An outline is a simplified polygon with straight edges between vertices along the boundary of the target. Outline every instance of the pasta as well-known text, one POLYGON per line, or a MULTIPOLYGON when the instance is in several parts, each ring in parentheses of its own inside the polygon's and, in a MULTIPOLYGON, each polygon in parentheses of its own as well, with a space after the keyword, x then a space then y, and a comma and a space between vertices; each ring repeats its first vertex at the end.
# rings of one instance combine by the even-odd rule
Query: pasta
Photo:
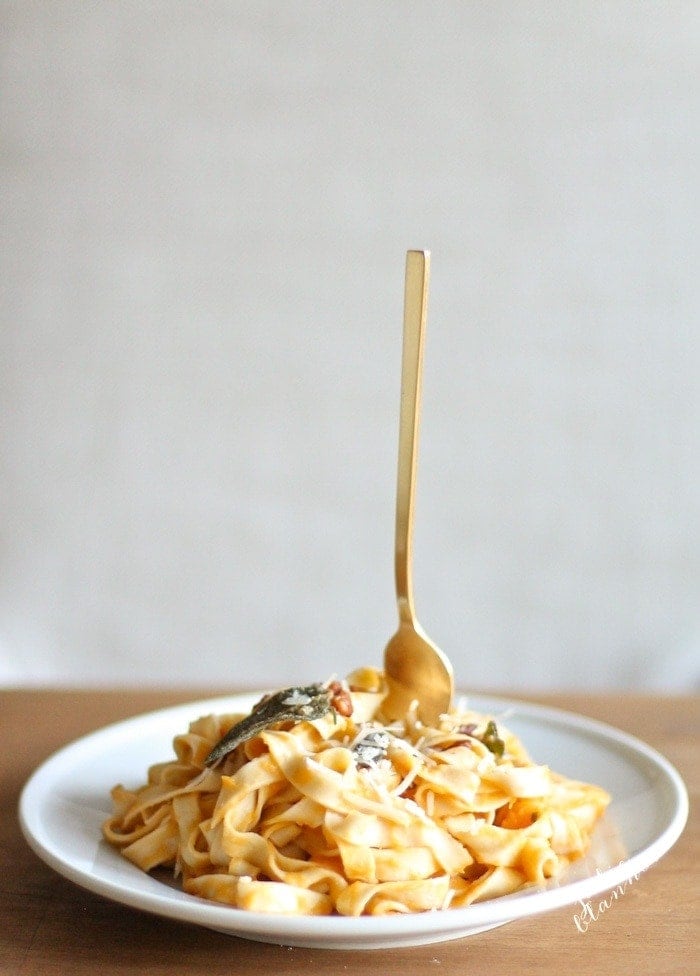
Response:
POLYGON ((611 798, 602 788, 567 778, 531 761, 520 741, 498 720, 460 707, 443 716, 435 728, 422 725, 413 709, 400 724, 382 721, 383 678, 380 672, 364 667, 346 681, 288 690, 260 702, 250 715, 210 715, 198 718, 174 740, 174 758, 149 767, 147 783, 134 791, 118 784, 112 791, 114 813, 103 825, 104 838, 143 871, 171 867, 187 893, 249 911, 303 914, 378 915, 460 907, 553 879, 588 849, 592 830, 611 798))

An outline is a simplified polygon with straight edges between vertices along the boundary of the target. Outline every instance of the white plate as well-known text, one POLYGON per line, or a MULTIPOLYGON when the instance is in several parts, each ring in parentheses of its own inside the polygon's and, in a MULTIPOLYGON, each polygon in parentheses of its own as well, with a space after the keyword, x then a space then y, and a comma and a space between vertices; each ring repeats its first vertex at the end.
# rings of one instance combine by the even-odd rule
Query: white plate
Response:
POLYGON ((172 739, 200 714, 248 711, 261 695, 254 694, 200 701, 157 711, 107 727, 67 746, 45 762, 30 778, 20 798, 20 822, 29 845, 49 866, 78 885, 113 900, 148 912, 254 940, 293 946, 364 949, 419 945, 464 937, 516 919, 568 905, 575 905, 601 894, 627 885, 671 848, 683 830, 688 815, 688 794, 678 773, 664 757, 640 741, 609 726, 564 711, 496 698, 468 697, 470 708, 503 716, 511 730, 519 736, 534 759, 566 775, 603 786, 613 797, 608 813, 597 830, 589 857, 579 862, 557 885, 532 889, 459 909, 383 917, 304 917, 250 913, 194 897, 140 871, 101 839, 101 822, 112 813, 109 791, 117 782, 134 788, 143 782, 148 765, 172 756, 172 739))

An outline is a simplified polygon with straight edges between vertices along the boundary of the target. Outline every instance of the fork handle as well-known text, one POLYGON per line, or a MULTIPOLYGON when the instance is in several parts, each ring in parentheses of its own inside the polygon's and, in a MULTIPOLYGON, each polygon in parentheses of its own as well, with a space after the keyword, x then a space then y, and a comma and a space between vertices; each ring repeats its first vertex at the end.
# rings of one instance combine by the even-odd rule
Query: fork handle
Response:
POLYGON ((413 625, 415 616, 413 600, 412 577, 413 520, 422 374, 424 337, 427 309, 430 263, 430 251, 409 250, 406 257, 400 415, 395 534, 395 581, 399 621, 413 625))

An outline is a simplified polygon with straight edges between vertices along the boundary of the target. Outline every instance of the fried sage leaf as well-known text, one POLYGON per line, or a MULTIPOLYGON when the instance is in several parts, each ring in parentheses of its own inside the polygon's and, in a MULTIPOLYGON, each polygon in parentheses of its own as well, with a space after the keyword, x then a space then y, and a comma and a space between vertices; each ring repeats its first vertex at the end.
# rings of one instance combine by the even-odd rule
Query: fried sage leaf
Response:
POLYGON ((288 688, 271 695, 266 696, 255 705, 250 714, 232 727, 211 751, 205 761, 205 765, 212 766, 229 754, 240 744, 254 737, 266 729, 276 724, 289 721, 298 722, 322 718, 332 710, 328 687, 321 684, 314 684, 309 686, 288 688))
POLYGON ((504 741, 500 738, 495 721, 490 720, 487 725, 485 730, 480 739, 486 747, 498 758, 503 756, 505 745, 504 741))

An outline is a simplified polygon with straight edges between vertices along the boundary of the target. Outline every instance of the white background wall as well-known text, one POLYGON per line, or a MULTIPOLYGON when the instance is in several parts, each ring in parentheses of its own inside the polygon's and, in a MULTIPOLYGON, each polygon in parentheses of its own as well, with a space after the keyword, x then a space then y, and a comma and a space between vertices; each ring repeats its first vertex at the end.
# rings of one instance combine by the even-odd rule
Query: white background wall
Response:
POLYGON ((415 602, 424 627, 452 658, 461 688, 691 688, 700 682, 698 109, 700 6, 694 2, 385 2, 5 2, 1 15, 2 357, 0 379, 0 681, 6 684, 276 685, 343 674, 359 663, 377 663, 395 623, 392 555, 404 254, 408 247, 430 247, 433 259, 415 542, 415 602))

